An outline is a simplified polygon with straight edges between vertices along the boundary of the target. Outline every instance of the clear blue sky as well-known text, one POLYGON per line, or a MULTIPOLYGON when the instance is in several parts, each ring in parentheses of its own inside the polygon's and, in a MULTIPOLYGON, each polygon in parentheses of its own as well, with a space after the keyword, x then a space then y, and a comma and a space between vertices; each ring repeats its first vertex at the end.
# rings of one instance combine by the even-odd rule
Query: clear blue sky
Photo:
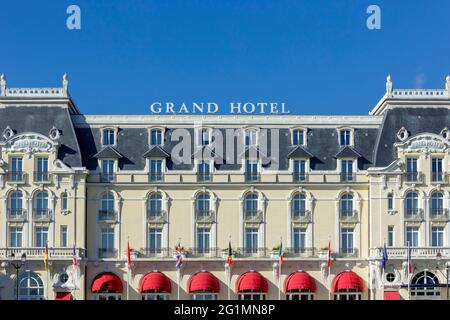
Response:
POLYGON ((395 1, 361 0, 268 1, 262 0, 230 1, 143 0, 49 1, 0 0, 0 73, 5 73, 10 87, 60 86, 63 72, 69 73, 71 95, 82 112, 92 114, 149 114, 149 104, 156 101, 190 102, 213 101, 225 106, 231 101, 272 101, 285 102, 293 114, 366 114, 384 93, 386 74, 392 73, 394 88, 443 88, 445 74, 450 74, 450 0, 399 0, 395 1), (66 25, 66 9, 71 3, 81 7, 81 30, 67 30, 66 25), (366 29, 366 9, 372 3, 381 7, 381 30, 366 29))

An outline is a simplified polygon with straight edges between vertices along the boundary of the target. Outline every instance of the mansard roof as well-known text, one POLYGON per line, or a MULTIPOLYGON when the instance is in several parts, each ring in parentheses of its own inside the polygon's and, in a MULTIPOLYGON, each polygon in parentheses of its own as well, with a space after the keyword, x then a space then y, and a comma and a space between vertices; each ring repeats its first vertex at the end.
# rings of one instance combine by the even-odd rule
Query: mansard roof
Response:
POLYGON ((159 146, 154 146, 144 153, 143 157, 146 158, 165 158, 170 157, 170 154, 165 151, 164 149, 159 146))
POLYGON ((309 152, 306 148, 301 146, 297 146, 297 147, 293 149, 290 153, 287 154, 288 158, 311 158, 315 156, 309 152))
POLYGON ((214 152, 209 146, 200 146, 199 148, 198 146, 192 155, 192 159, 200 160, 203 159, 212 159, 210 158, 218 159, 222 159, 222 157, 221 157, 214 152))
POLYGON ((92 157, 97 158, 111 158, 115 159, 122 158, 122 155, 116 150, 112 147, 110 146, 109 146, 102 148, 102 149, 92 157))
POLYGON ((347 146, 346 146, 342 148, 341 149, 335 156, 335 158, 357 158, 361 157, 361 154, 357 152, 354 148, 347 146))

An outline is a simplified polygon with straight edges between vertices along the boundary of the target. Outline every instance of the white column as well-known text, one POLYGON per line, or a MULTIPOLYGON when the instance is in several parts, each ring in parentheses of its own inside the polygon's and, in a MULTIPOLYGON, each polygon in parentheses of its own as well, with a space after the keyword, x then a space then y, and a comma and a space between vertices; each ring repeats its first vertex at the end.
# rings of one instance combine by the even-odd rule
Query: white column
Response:
MULTIPOLYGON (((335 242, 335 246, 334 244, 335 250, 335 252, 340 252, 340 243, 339 238, 340 232, 339 213, 339 206, 340 202, 338 198, 335 203, 335 212, 336 210, 335 217, 335 229, 334 227, 335 232, 334 236, 335 242)), ((334 235, 329 235, 332 236, 334 235)))
POLYGON ((424 238, 421 242, 422 245, 427 247, 430 246, 430 227, 429 198, 428 196, 424 196, 423 205, 424 203, 424 220, 425 218, 424 230, 420 233, 422 234, 424 238))

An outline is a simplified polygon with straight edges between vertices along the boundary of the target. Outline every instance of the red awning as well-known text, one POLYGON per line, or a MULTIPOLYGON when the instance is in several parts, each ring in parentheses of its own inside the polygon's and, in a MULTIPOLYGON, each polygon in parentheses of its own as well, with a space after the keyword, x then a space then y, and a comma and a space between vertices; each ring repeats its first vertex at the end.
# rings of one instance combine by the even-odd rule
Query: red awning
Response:
POLYGON ((104 272, 96 276, 92 283, 91 290, 93 293, 102 292, 123 293, 123 289, 122 282, 118 276, 113 273, 108 272, 104 272))
POLYGON ((207 271, 201 271, 196 273, 191 276, 188 282, 188 289, 189 293, 202 292, 207 292, 218 293, 220 290, 219 280, 211 273, 207 271))
POLYGON ((55 300, 73 300, 73 296, 72 295, 70 292, 56 292, 55 300))
POLYGON ((259 272, 255 271, 248 271, 240 276, 237 282, 237 289, 236 289, 238 293, 243 292, 259 292, 268 293, 268 285, 267 281, 259 272))
POLYGON ((397 291, 385 291, 384 294, 384 300, 401 300, 401 297, 399 292, 397 291))
POLYGON ((170 293, 171 291, 171 283, 169 278, 161 272, 157 271, 152 272, 148 273, 143 277, 141 279, 139 288, 141 293, 148 292, 148 291, 170 293))
POLYGON ((357 289, 361 293, 364 289, 364 284, 362 279, 355 273, 351 271, 344 271, 336 276, 333 281, 332 286, 332 291, 335 292, 339 292, 340 290, 351 289, 357 289))
POLYGON ((306 272, 302 271, 298 271, 290 274, 286 279, 284 285, 285 291, 286 293, 291 291, 304 290, 309 290, 309 292, 316 292, 316 283, 314 279, 306 272))

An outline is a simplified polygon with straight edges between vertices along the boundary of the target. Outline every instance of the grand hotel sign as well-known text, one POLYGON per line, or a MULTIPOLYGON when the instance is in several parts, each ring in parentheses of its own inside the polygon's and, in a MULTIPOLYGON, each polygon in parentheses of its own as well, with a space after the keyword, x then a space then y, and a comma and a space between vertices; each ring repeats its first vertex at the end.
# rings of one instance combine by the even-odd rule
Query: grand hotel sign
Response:
POLYGON ((403 152, 418 152, 426 154, 433 153, 445 153, 449 152, 449 142, 442 137, 437 135, 431 134, 423 134, 413 137, 402 143, 396 143, 395 145, 400 153, 403 152))
POLYGON ((33 134, 23 134, 14 136, 3 143, 3 150, 7 152, 22 152, 26 153, 30 155, 34 153, 45 152, 50 152, 54 151, 57 144, 56 142, 52 141, 44 136, 37 134, 33 134))

